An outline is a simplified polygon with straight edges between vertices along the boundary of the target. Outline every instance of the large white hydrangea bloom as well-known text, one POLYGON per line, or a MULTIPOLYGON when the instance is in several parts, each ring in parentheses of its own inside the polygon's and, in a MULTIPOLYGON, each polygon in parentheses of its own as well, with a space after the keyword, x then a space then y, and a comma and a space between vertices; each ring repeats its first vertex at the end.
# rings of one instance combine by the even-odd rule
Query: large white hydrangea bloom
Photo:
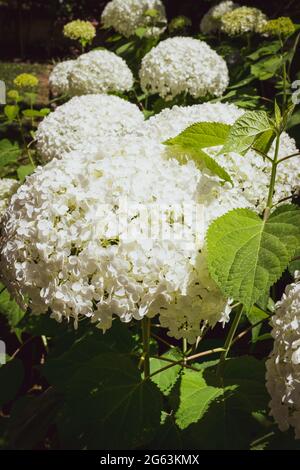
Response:
POLYGON ((267 22, 267 16, 260 10, 256 8, 246 7, 248 6, 242 6, 226 13, 220 18, 221 24, 221 31, 225 32, 230 36, 234 36, 252 32, 257 33, 262 33, 267 22))
POLYGON ((174 159, 165 158, 165 147, 151 139, 127 137, 121 141, 108 140, 97 152, 93 152, 88 156, 75 151, 61 160, 55 159, 31 175, 13 197, 4 221, 0 249, 0 270, 3 280, 21 305, 29 297, 31 310, 38 314, 49 312, 59 321, 73 318, 76 325, 80 317, 88 317, 104 331, 111 326, 113 316, 119 317, 123 322, 159 314, 161 323, 175 338, 186 337, 191 344, 199 334, 201 320, 206 320, 212 325, 229 317, 227 301, 209 275, 203 249, 206 228, 213 219, 233 208, 250 206, 239 189, 226 184, 223 188, 217 179, 200 172, 192 162, 182 166, 174 159), (203 205, 197 220, 197 202, 203 205), (144 232, 139 231, 139 226, 146 227, 144 232))
POLYGON ((114 53, 107 50, 93 50, 78 57, 71 69, 69 73, 69 84, 71 95, 79 95, 91 93, 121 92, 130 90, 133 85, 133 76, 131 71, 124 60, 114 53))
POLYGON ((286 431, 291 425, 295 430, 295 435, 296 439, 300 439, 300 282, 299 280, 286 288, 286 291, 281 300, 276 306, 276 312, 271 321, 274 344, 272 353, 266 363, 266 385, 271 397, 270 406, 271 410, 270 414, 273 416, 281 431, 286 431))
POLYGON ((120 136, 134 132, 144 124, 144 116, 137 106, 116 96, 110 95, 92 95, 92 94, 73 98, 66 103, 60 106, 52 113, 47 116, 39 125, 35 136, 39 153, 43 161, 48 161, 55 157, 60 158, 66 153, 81 147, 87 151, 105 138, 115 136, 120 136))
POLYGON ((19 185, 19 182, 14 179, 10 178, 0 178, 0 218, 1 218, 7 207, 9 203, 9 201, 12 195, 17 189, 19 185))
POLYGON ((81 55, 75 60, 67 60, 56 65, 49 77, 49 85, 54 94, 67 94, 71 96, 96 93, 121 92, 131 90, 134 81, 133 76, 131 71, 124 60, 114 53, 107 50, 94 50, 81 55))
MULTIPOLYGON (((183 107, 175 106, 170 109, 165 109, 160 113, 150 118, 140 131, 161 142, 176 136, 187 127, 197 122, 220 122, 232 125, 245 111, 232 104, 224 103, 205 103, 198 105, 183 107)), ((229 172, 235 185, 242 189, 244 195, 250 203, 260 210, 264 209, 268 192, 267 188, 270 182, 271 164, 251 149, 244 157, 234 152, 227 155, 217 155, 220 147, 212 149, 207 149, 208 153, 217 159, 220 164, 229 172)), ((278 168, 277 179, 274 200, 276 202, 291 195, 295 191, 299 191, 300 185, 300 157, 285 160, 278 168)), ((279 154, 281 158, 296 152, 295 141, 286 134, 282 134, 279 154)), ((268 154, 272 157, 274 152, 274 145, 268 154)))
POLYGON ((50 88, 53 93, 58 95, 63 94, 70 94, 69 83, 69 74, 72 68, 76 62, 75 60, 67 60, 56 64, 51 73, 49 77, 49 84, 50 88))
POLYGON ((223 58, 210 48, 210 46, 204 42, 196 39, 185 37, 174 37, 161 42, 147 54, 143 57, 140 73, 141 86, 144 92, 157 93, 166 100, 170 100, 181 93, 188 93, 195 98, 204 97, 208 95, 217 96, 221 96, 228 85, 229 81, 229 76, 226 63, 223 58))
POLYGON ((235 3, 231 0, 225 0, 214 6, 210 8, 206 14, 203 17, 200 23, 200 29, 203 34, 209 34, 214 32, 220 29, 222 16, 227 13, 232 11, 240 6, 239 4, 235 3))
POLYGON ((112 27, 118 32, 126 37, 129 37, 134 34, 137 28, 142 27, 147 28, 146 36, 159 36, 165 29, 164 23, 167 23, 165 9, 163 3, 159 0, 111 0, 106 6, 103 11, 101 18, 103 25, 107 28, 112 27), (152 18, 146 14, 148 10, 157 10, 157 15, 153 18, 152 18))

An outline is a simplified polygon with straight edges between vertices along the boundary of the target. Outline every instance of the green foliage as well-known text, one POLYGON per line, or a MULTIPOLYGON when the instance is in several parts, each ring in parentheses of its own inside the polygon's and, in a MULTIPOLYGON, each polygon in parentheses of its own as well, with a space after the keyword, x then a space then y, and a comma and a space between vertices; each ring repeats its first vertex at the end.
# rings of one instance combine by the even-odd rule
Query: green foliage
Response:
POLYGON ((178 154, 178 158, 182 161, 182 156, 191 158, 198 165, 203 165, 220 178, 233 184, 230 176, 224 168, 220 166, 217 162, 205 152, 201 149, 223 145, 227 138, 230 130, 230 126, 222 123, 201 122, 194 124, 183 131, 176 137, 167 140, 164 144, 173 148, 178 154))
POLYGON ((16 142, 12 142, 9 140, 5 138, 5 139, 0 140, 0 167, 3 167, 12 163, 15 163, 20 155, 21 154, 21 150, 19 146, 16 142))
POLYGON ((248 310, 263 295, 267 292, 272 285, 278 280, 292 258, 300 241, 300 211, 298 207, 293 205, 286 205, 276 209, 266 221, 262 220, 256 213, 246 209, 237 209, 229 212, 212 223, 207 234, 208 260, 209 269, 212 276, 226 295, 242 303, 248 310))
POLYGON ((223 392, 223 388, 208 385, 203 375, 203 370, 196 371, 188 369, 186 369, 182 375, 180 390, 180 404, 176 414, 176 422, 180 429, 185 429, 191 424, 201 419, 207 410, 211 402, 217 399, 223 392))
POLYGON ((0 408, 4 405, 13 400, 19 390, 23 380, 24 374, 23 366, 21 361, 17 359, 13 359, 4 365, 0 366, 0 381, 1 385, 0 390, 0 408))
POLYGON ((31 164, 22 165, 18 167, 17 172, 18 177, 21 182, 24 182, 27 176, 33 173, 34 169, 35 169, 33 165, 30 163, 31 164))
MULTIPOLYGON (((177 380, 182 369, 182 365, 175 365, 167 369, 158 374, 154 375, 151 379, 157 386, 163 394, 167 396, 171 391, 177 380)), ((183 360, 183 356, 179 350, 174 348, 168 351, 159 358, 151 358, 150 362, 151 374, 153 374, 161 369, 172 364, 162 358, 168 359, 171 361, 176 361, 183 360)))
POLYGON ((227 139, 221 151, 223 153, 235 152, 244 155, 252 146, 255 147, 257 142, 259 147, 261 147, 260 140, 262 135, 266 136, 266 133, 270 137, 270 130, 272 134, 273 127, 267 114, 265 111, 248 111, 235 122, 230 131, 227 139))

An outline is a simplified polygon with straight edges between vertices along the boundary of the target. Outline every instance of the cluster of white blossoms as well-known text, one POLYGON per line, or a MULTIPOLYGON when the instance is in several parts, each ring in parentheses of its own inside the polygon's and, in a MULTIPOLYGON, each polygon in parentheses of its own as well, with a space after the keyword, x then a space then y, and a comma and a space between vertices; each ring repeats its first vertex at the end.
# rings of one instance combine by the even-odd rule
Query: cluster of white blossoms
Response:
POLYGON ((87 317, 104 331, 110 327, 114 316, 125 322, 159 315, 161 324, 169 330, 169 334, 177 338, 186 337, 192 344, 200 333, 201 321, 206 320, 213 326, 216 322, 228 320, 228 302, 209 275, 203 249, 206 230, 211 221, 233 208, 250 206, 241 191, 226 184, 222 187, 218 179, 204 174, 191 162, 181 166, 176 159, 167 158, 164 146, 152 139, 128 136, 122 139, 110 139, 89 155, 74 151, 61 160, 55 159, 31 175, 12 198, 10 207, 4 218, 0 248, 0 271, 4 282, 21 305, 28 299, 30 308, 37 314, 49 312, 57 320, 74 318, 76 326, 80 317, 87 317))
POLYGON ((145 36, 158 36, 165 30, 167 21, 165 9, 163 3, 159 0, 111 0, 106 6, 103 11, 101 18, 104 27, 109 28, 111 27, 124 36, 127 37, 134 35, 137 28, 143 27, 146 28, 145 36), (146 13, 154 13, 155 9, 155 15, 146 13))
POLYGON ((114 53, 107 50, 94 50, 81 55, 75 60, 69 60, 56 65, 49 78, 50 85, 54 93, 61 94, 67 94, 71 96, 95 93, 122 92, 130 90, 133 85, 133 74, 123 59, 114 53))
POLYGON ((266 363, 266 385, 271 397, 270 406, 271 410, 270 414, 273 416, 281 431, 286 431, 290 426, 294 428, 296 439, 300 439, 300 280, 297 281, 286 288, 286 291, 281 300, 276 306, 276 311, 271 321, 274 344, 272 352, 266 363))
MULTIPOLYGON (((140 131, 158 141, 163 142, 168 139, 176 136, 185 129, 196 122, 219 122, 232 125, 245 111, 232 104, 224 103, 205 103, 198 105, 183 107, 175 106, 170 109, 165 109, 160 113, 150 118, 140 131)), ((234 153, 223 155, 218 155, 220 147, 206 149, 207 153, 216 159, 230 174, 235 186, 241 188, 245 197, 249 203, 261 211, 265 205, 268 192, 267 188, 270 182, 271 166, 269 161, 265 160, 258 154, 250 149, 245 156, 234 153)), ((300 156, 281 163, 278 169, 274 199, 274 203, 289 196, 300 188, 300 156)), ((293 154, 297 151, 294 139, 284 133, 281 137, 279 153, 280 158, 293 154)), ((271 158, 274 153, 274 145, 268 154, 271 158)))
POLYGON ((222 16, 229 12, 230 12, 239 7, 240 5, 230 0, 226 0, 210 8, 206 14, 203 17, 200 24, 200 29, 203 34, 209 34, 219 30, 221 26, 221 20, 222 16))
POLYGON ((7 207, 9 203, 9 201, 12 195, 17 189, 19 185, 19 182, 14 179, 10 178, 1 178, 0 181, 0 218, 1 218, 7 207))
POLYGON ((58 107, 55 111, 50 114, 39 124, 35 137, 39 153, 43 161, 46 162, 54 158, 62 158, 67 152, 81 148, 88 152, 92 146, 95 146, 105 138, 133 133, 144 124, 144 116, 137 106, 127 101, 116 96, 110 95, 92 94, 78 97, 74 97, 66 103, 58 107))
POLYGON ((74 60, 66 60, 55 65, 49 77, 49 84, 50 88, 53 93, 58 95, 69 94, 70 90, 69 81, 69 74, 76 61, 74 60))
POLYGON ((262 33, 267 22, 267 17, 260 9, 243 6, 230 11, 221 17, 221 30, 230 36, 234 36, 238 35, 252 32, 257 33, 262 33))
POLYGON ((224 59, 220 56, 204 42, 196 39, 185 37, 174 37, 161 42, 147 54, 143 57, 140 73, 141 86, 144 92, 148 92, 152 94, 158 94, 166 100, 170 100, 176 96, 184 93, 188 93, 195 98, 204 97, 209 95, 214 96, 221 96, 227 87, 229 82, 228 68, 224 59))

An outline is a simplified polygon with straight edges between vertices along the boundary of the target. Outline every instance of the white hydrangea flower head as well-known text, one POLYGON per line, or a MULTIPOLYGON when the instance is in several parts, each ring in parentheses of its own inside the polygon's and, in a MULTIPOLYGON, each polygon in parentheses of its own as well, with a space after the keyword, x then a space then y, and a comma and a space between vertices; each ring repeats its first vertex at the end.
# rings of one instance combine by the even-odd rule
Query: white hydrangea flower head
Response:
POLYGON ((272 352, 266 363, 266 385, 271 397, 270 406, 271 412, 269 413, 273 416, 281 431, 286 431, 290 426, 294 428, 296 439, 300 439, 300 279, 286 288, 286 291, 281 300, 276 306, 276 311, 271 320, 272 330, 272 335, 274 339, 274 343, 272 352))
POLYGON ((211 221, 233 208, 249 206, 240 190, 229 185, 221 186, 218 180, 200 172, 192 162, 181 166, 176 159, 166 158, 164 146, 150 139, 129 136, 116 140, 109 139, 89 155, 74 151, 63 159, 54 159, 43 167, 38 167, 13 197, 3 223, 3 231, 0 243, 0 270, 3 280, 19 303, 24 306, 24 299, 30 299, 29 306, 35 314, 50 312, 59 322, 64 318, 75 320, 75 327, 80 317, 87 317, 104 331, 110 327, 114 316, 125 322, 159 315, 161 324, 169 329, 169 334, 178 338, 185 337, 193 344, 199 334, 201 321, 206 319, 211 326, 224 318, 224 311, 228 311, 228 303, 208 273, 203 247, 206 230, 211 221), (197 224, 192 221, 198 202, 203 204, 197 224), (147 225, 151 220, 151 232, 147 225), (145 226, 147 230, 138 231, 145 226))
POLYGON ((203 17, 200 23, 200 29, 203 34, 209 34, 219 30, 221 25, 221 21, 222 16, 229 12, 230 12, 239 7, 240 5, 230 0, 226 0, 210 8, 206 14, 203 17))
POLYGON ((182 93, 188 93, 195 98, 204 97, 208 95, 215 96, 221 96, 229 84, 229 77, 227 65, 223 58, 216 53, 209 45, 202 41, 187 37, 174 37, 161 42, 143 57, 140 73, 141 86, 144 92, 157 93, 165 100, 169 100, 182 93))
POLYGON ((49 77, 49 86, 53 93, 58 95, 63 94, 69 94, 69 74, 72 68, 76 62, 75 60, 66 60, 68 61, 63 61, 55 65, 49 77))
MULTIPOLYGON (((176 106, 170 109, 165 109, 158 114, 150 118, 139 132, 149 136, 161 142, 176 136, 185 129, 196 122, 220 122, 231 125, 246 111, 232 104, 224 103, 205 103, 203 104, 184 107, 176 106)), ((217 155, 220 147, 206 150, 211 156, 216 158, 220 164, 228 171, 235 185, 241 188, 246 199, 261 211, 264 209, 266 201, 271 169, 271 164, 251 149, 244 157, 234 152, 227 155, 217 155)), ((274 199, 275 203, 295 192, 299 192, 300 186, 300 156, 283 162, 278 169, 274 199)), ((281 158, 295 153, 297 149, 294 140, 284 133, 281 138, 279 154, 281 158)), ((269 153, 271 157, 274 153, 274 144, 269 153)))
POLYGON ((144 116, 137 106, 127 101, 116 96, 110 95, 93 94, 74 97, 66 103, 58 107, 39 124, 35 137, 39 153, 43 161, 46 162, 54 158, 61 158, 69 151, 81 148, 88 152, 91 146, 95 146, 105 138, 133 133, 144 124, 144 116))
POLYGON ((123 59, 114 53, 107 50, 93 50, 78 57, 68 73, 69 83, 69 91, 72 96, 95 93, 121 92, 130 90, 133 85, 133 74, 123 59))
POLYGON ((19 182, 14 179, 10 178, 0 178, 0 218, 1 218, 7 207, 9 203, 9 201, 11 197, 17 189, 19 185, 19 182))
POLYGON ((267 22, 267 17, 260 9, 243 6, 232 11, 227 13, 221 17, 221 30, 230 36, 234 36, 246 33, 254 32, 255 33, 262 33, 267 22))
POLYGON ((152 36, 159 36, 167 27, 163 25, 167 23, 165 8, 163 4, 160 0, 111 0, 106 6, 103 11, 101 18, 104 27, 109 28, 111 27, 124 36, 127 37, 134 35, 137 28, 143 27, 147 28, 145 35, 149 37, 152 36), (147 10, 157 10, 157 15, 153 18, 147 16, 147 10))

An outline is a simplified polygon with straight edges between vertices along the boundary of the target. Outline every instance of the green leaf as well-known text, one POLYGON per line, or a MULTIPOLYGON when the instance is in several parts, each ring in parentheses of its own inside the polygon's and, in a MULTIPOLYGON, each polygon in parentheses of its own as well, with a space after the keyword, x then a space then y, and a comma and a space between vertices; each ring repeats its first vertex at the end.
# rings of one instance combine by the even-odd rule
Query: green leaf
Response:
POLYGON ((176 422, 180 429, 185 429, 192 423, 196 422, 203 417, 203 416, 208 409, 211 402, 213 401, 223 393, 223 389, 218 387, 209 386, 203 376, 203 370, 196 371, 188 369, 185 369, 182 375, 180 390, 180 404, 176 414, 176 422))
POLYGON ((48 108, 42 108, 41 110, 27 109, 23 110, 22 113, 25 117, 31 118, 38 117, 43 117, 49 114, 50 113, 50 109, 48 108))
POLYGON ((280 41, 275 41, 271 43, 266 45, 265 45, 254 52, 247 57, 254 61, 255 61, 266 55, 273 55, 281 49, 281 45, 280 41))
POLYGON ((19 111, 19 106, 17 105, 6 105, 4 108, 4 113, 6 116, 9 122, 13 122, 18 115, 19 111))
POLYGON ((9 164, 14 163, 16 162, 18 158, 21 154, 21 150, 18 145, 17 143, 13 143, 11 142, 7 139, 2 139, 0 142, 0 167, 3 167, 9 164))
POLYGON ((248 111, 238 119, 231 128, 227 139, 220 153, 225 154, 225 153, 234 152, 244 155, 251 147, 255 142, 256 139, 262 134, 267 131, 273 130, 273 127, 265 111, 248 111))
POLYGON ((199 421, 190 425, 183 433, 183 438, 185 446, 190 449, 209 450, 218 450, 249 449, 253 440, 261 435, 262 429, 261 424, 254 418, 254 414, 262 410, 266 412, 268 408, 269 397, 265 387, 265 363, 247 355, 240 358, 228 359, 225 364, 222 378, 218 377, 217 370, 218 362, 203 364, 203 379, 208 387, 216 389, 216 393, 221 387, 222 391, 214 400, 210 401, 209 407, 199 421))
MULTIPOLYGON (((250 310, 246 312, 247 317, 252 326, 259 322, 263 320, 267 320, 270 316, 267 314, 257 306, 253 306, 250 310)), ((261 328, 262 324, 259 324, 252 329, 252 341, 256 341, 259 335, 261 328)))
POLYGON ((22 396, 13 406, 10 419, 8 425, 8 435, 10 447, 16 450, 32 450, 44 439, 49 431, 62 407, 63 403, 63 395, 50 387, 41 395, 35 396, 22 396))
POLYGON ((171 138, 164 142, 165 145, 172 145, 179 146, 183 148, 196 149, 201 149, 211 147, 219 146, 224 144, 230 132, 231 126, 226 124, 214 122, 199 122, 201 123, 196 123, 190 126, 174 138, 171 138))
POLYGON ((269 79, 273 77, 276 73, 282 66, 282 57, 280 56, 272 56, 274 57, 269 57, 265 59, 263 59, 252 65, 251 66, 251 74, 253 75, 260 80, 264 81, 269 79))
MULTIPOLYGON (((9 324, 12 328, 15 328, 24 316, 25 312, 21 310, 17 303, 11 298, 9 293, 6 289, 1 292, 0 297, 0 313, 6 317, 9 324)), ((0 291, 5 287, 0 283, 0 291)))
POLYGON ((144 16, 148 16, 149 17, 154 18, 158 16, 159 12, 157 9, 151 8, 153 9, 149 9, 144 12, 144 16))
POLYGON ((290 263, 288 268, 291 275, 293 276, 295 275, 295 271, 300 271, 300 248, 298 248, 295 253, 293 258, 294 258, 290 263))
POLYGON ((117 48, 116 53, 119 55, 123 54, 124 52, 128 52, 128 51, 133 49, 134 47, 134 41, 130 41, 117 48))
POLYGON ((253 149, 261 152, 265 154, 269 154, 267 153, 269 152, 273 142, 274 142, 276 135, 276 133, 271 129, 269 130, 264 132, 257 137, 253 145, 253 149))
POLYGON ((240 302, 248 309, 263 295, 267 292, 272 285, 278 280, 287 266, 300 242, 300 210, 295 204, 278 207, 271 215, 267 221, 263 221, 255 212, 247 209, 237 209, 229 212, 212 223, 208 230, 207 236, 208 264, 210 273, 226 296, 231 297, 240 302))
POLYGON ((201 169, 204 166, 210 170, 214 174, 218 176, 222 179, 229 182, 233 185, 232 179, 226 170, 217 163, 218 162, 201 149, 206 148, 220 146, 225 142, 230 130, 230 126, 222 123, 214 123, 205 122, 194 124, 186 129, 176 137, 166 140, 164 144, 175 149, 175 155, 181 163, 185 163, 187 158, 191 158, 201 169))
POLYGON ((19 359, 14 359, 5 364, 0 367, 0 407, 1 407, 14 399, 22 383, 24 375, 23 364, 19 359))
MULTIPOLYGON (((151 379, 158 387, 164 395, 168 395, 172 389, 176 382, 179 376, 180 371, 182 370, 182 366, 178 365, 174 365, 174 366, 167 369, 158 374, 154 375, 151 379)), ((163 360, 164 359, 151 358, 150 363, 151 374, 171 364, 163 360)), ((183 360, 182 354, 178 350, 173 348, 161 356, 174 361, 183 360)))
POLYGON ((64 409, 57 421, 61 439, 65 446, 73 445, 77 448, 100 449, 130 449, 153 439, 156 430, 160 425, 160 416, 162 408, 162 395, 155 385, 150 381, 144 381, 137 366, 137 361, 131 360, 130 353, 133 347, 133 342, 130 334, 126 326, 114 322, 112 329, 105 335, 93 328, 89 328, 83 336, 79 338, 62 354, 49 358, 42 370, 47 380, 56 390, 64 395, 65 399, 64 409))
POLYGON ((135 30, 135 35, 139 37, 139 38, 143 38, 145 35, 147 31, 147 29, 143 27, 140 27, 135 30))
POLYGON ((275 100, 274 108, 275 120, 277 128, 280 128, 282 119, 282 116, 281 111, 276 99, 275 100))
POLYGON ((18 177, 21 182, 24 182, 27 176, 33 173, 35 169, 32 164, 28 164, 26 165, 22 165, 17 169, 17 173, 18 177))

